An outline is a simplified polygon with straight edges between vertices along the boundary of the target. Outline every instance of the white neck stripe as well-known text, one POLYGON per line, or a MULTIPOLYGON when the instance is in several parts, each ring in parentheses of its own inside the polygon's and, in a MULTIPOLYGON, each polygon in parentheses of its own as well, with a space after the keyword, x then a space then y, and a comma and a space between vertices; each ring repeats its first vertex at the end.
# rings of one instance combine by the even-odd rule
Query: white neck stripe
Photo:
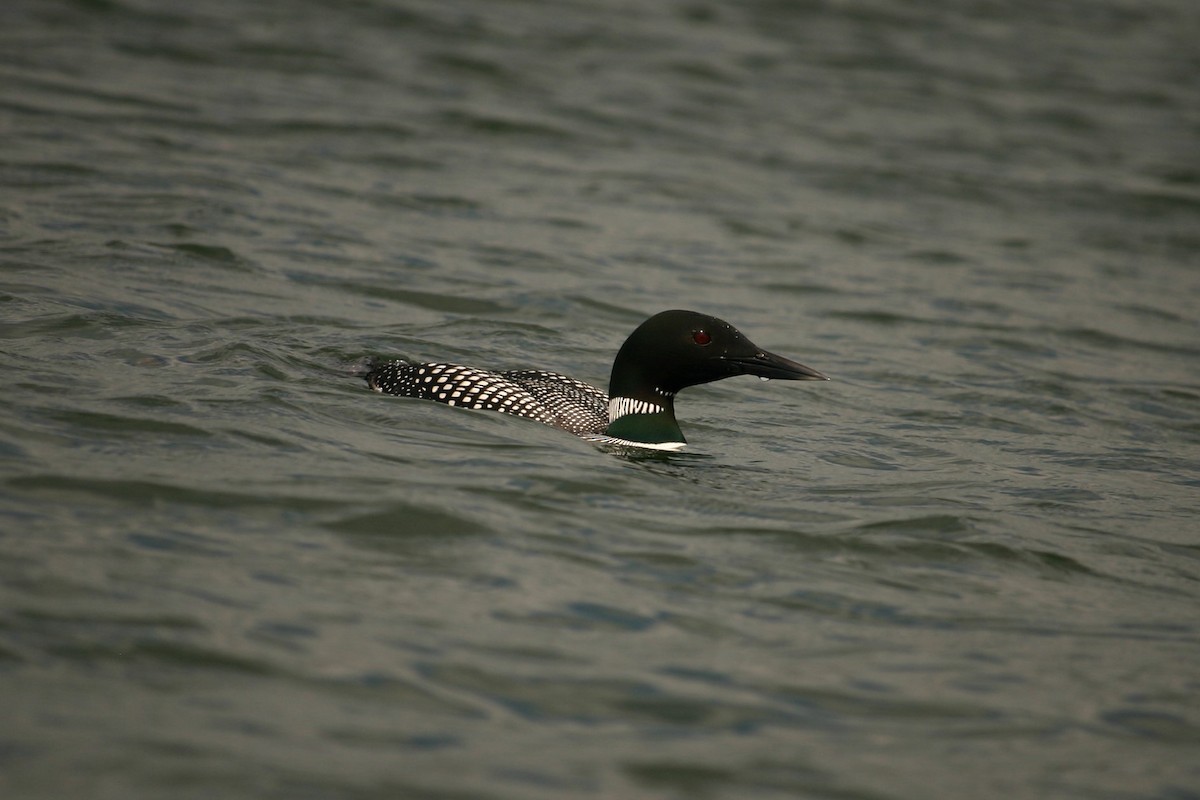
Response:
POLYGON ((646 401, 623 397, 612 397, 609 402, 609 418, 610 424, 620 418, 630 414, 653 414, 665 411, 665 407, 646 401))

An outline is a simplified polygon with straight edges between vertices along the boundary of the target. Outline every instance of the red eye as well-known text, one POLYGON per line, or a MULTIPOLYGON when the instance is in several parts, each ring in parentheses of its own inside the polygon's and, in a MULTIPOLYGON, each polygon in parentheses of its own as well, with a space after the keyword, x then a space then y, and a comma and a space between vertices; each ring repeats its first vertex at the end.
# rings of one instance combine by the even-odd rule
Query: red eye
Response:
POLYGON ((692 338, 695 343, 702 346, 708 345, 712 341, 710 334, 703 330, 698 330, 693 332, 692 338))

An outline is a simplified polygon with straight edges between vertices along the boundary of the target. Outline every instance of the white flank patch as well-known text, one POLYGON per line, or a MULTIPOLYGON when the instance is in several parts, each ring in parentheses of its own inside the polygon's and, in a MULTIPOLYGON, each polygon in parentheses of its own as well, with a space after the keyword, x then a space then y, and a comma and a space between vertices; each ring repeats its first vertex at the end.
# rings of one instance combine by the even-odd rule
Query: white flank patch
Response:
POLYGON ((686 442, 672 442, 652 443, 638 442, 597 434, 583 434, 580 438, 597 443, 663 451, 677 451, 686 447, 686 442))

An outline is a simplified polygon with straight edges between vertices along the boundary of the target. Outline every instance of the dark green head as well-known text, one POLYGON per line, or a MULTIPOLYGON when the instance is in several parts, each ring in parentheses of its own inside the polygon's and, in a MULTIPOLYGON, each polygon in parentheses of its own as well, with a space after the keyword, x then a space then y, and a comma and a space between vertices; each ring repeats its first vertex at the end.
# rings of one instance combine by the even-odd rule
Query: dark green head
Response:
POLYGON ((829 380, 826 376, 808 367, 760 348, 729 323, 712 316, 685 310, 670 310, 654 315, 639 326, 622 345, 615 359, 609 385, 609 397, 630 397, 642 399, 673 395, 683 388, 739 375, 748 375, 781 380, 829 380))

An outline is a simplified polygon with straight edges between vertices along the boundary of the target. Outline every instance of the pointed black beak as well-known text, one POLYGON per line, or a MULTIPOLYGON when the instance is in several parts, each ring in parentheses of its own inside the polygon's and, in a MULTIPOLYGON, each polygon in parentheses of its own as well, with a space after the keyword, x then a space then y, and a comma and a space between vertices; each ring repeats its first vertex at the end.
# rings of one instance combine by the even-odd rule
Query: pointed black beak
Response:
POLYGON ((761 350, 749 357, 728 357, 724 359, 735 369, 734 374, 748 374, 767 379, 794 380, 830 380, 827 376, 811 368, 781 356, 761 350))

